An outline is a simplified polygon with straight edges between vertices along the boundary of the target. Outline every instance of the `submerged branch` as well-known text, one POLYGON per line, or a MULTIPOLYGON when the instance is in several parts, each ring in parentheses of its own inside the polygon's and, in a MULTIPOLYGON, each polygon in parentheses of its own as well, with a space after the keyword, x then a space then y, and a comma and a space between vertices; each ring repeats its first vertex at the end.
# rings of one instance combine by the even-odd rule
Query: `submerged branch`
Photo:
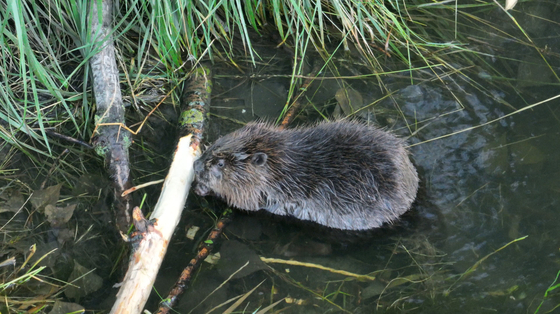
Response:
POLYGON ((202 243, 197 255, 193 258, 182 272, 179 278, 171 290, 168 295, 161 304, 156 314, 167 314, 178 302, 180 297, 187 288, 187 286, 194 272, 198 267, 202 261, 204 261, 211 252, 216 241, 222 233, 225 227, 230 221, 231 212, 225 212, 208 236, 206 240, 202 243))

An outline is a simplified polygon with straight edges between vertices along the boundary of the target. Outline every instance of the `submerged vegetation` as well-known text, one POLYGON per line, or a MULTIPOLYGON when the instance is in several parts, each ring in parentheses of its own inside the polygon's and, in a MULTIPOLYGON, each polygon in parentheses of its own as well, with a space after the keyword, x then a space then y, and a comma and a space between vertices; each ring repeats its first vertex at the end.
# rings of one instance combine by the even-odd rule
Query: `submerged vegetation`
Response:
MULTIPOLYGON (((250 82, 249 94, 255 85, 275 96, 281 93, 282 110, 261 115, 278 120, 298 98, 306 101, 297 114, 313 120, 333 115, 372 118, 371 109, 389 125, 396 126, 412 136, 430 126, 441 128, 412 143, 416 145, 441 137, 484 126, 541 104, 523 89, 539 86, 559 87, 560 48, 560 7, 555 1, 522 1, 512 10, 505 12, 502 1, 438 2, 421 0, 327 1, 245 1, 135 0, 114 2, 114 37, 124 103, 128 106, 127 127, 138 132, 131 147, 133 178, 140 183, 164 177, 174 138, 175 106, 179 101, 180 84, 187 79, 200 62, 211 60, 220 71, 215 77, 222 83, 214 97, 226 98, 236 86, 250 82), (424 83, 444 91, 454 106, 433 109, 400 107, 398 97, 416 98, 403 84, 424 83), (472 125, 458 119, 458 128, 444 128, 437 119, 461 112, 478 113, 473 95, 482 95, 499 106, 472 125), (285 91, 264 81, 271 78, 287 81, 285 91), (301 85, 305 79, 318 82, 315 86, 301 85), (513 94, 524 106, 509 103, 513 94), (362 84, 369 94, 359 92, 355 85, 362 84), (149 122, 139 131, 145 119, 149 122)), ((95 310, 107 310, 111 304, 98 305, 113 292, 108 287, 120 280, 121 262, 126 259, 125 247, 114 230, 106 175, 101 170, 103 166, 88 144, 96 125, 89 60, 95 52, 89 33, 88 6, 97 1, 0 0, 0 229, 3 239, 0 249, 0 288, 4 301, 0 312, 26 311, 49 312, 56 303, 67 312, 78 310, 60 300, 91 304, 95 310)), ((387 269, 374 270, 355 260, 344 266, 358 268, 379 279, 365 289, 359 279, 305 281, 306 271, 295 270, 290 274, 272 270, 266 292, 269 299, 260 308, 277 309, 276 286, 287 283, 294 302, 301 296, 346 313, 360 307, 368 309, 414 309, 421 296, 429 299, 448 294, 464 276, 448 274, 454 261, 446 260, 443 252, 424 237, 401 238, 391 233, 391 243, 376 243, 388 252, 376 261, 387 269)), ((462 270, 465 274, 473 272, 501 248, 498 244, 462 270)), ((245 120, 221 108, 212 117, 233 125, 245 120)), ((545 299, 532 302, 531 309, 544 313, 542 304, 558 292, 556 281, 546 290, 545 299)), ((138 204, 146 198, 145 209, 150 212, 159 192, 157 187, 136 198, 138 204)), ((499 155, 503 146, 511 153, 519 146, 499 138, 489 155, 499 155)), ((513 297, 514 288, 493 288, 485 294, 513 297)), ((523 146, 523 162, 528 162, 534 147, 523 146)), ((501 245, 523 237, 512 227, 512 236, 501 245)), ((457 208, 476 194, 478 190, 459 202, 457 208)), ((213 213, 205 213, 201 219, 207 222, 213 213)), ((251 118, 260 117, 252 106, 251 118)), ((543 94, 545 100, 553 99, 553 95, 543 94)))

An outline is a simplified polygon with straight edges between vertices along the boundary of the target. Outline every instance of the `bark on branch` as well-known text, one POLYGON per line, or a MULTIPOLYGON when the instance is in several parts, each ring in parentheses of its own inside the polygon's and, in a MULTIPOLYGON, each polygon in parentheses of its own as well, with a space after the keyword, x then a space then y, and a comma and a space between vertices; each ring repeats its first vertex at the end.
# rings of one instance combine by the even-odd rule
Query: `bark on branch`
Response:
MULTIPOLYGON (((192 142, 191 146, 199 146, 203 137, 203 127, 206 122, 206 115, 209 110, 210 103, 211 83, 211 72, 208 66, 203 65, 194 71, 193 76, 189 84, 185 86, 181 99, 182 110, 180 123, 181 127, 181 133, 185 134, 189 133, 193 134, 192 142)), ((176 305, 181 295, 185 291, 193 273, 204 259, 209 255, 213 247, 213 243, 219 238, 225 226, 229 221, 229 215, 224 214, 199 250, 198 254, 189 262, 188 266, 184 269, 176 283, 168 295, 160 305, 156 313, 161 314, 169 313, 169 310, 176 305)))
POLYGON ((121 197, 122 192, 131 186, 130 179, 129 158, 128 149, 132 142, 131 133, 120 126, 125 125, 125 110, 122 99, 119 78, 119 74, 115 59, 115 51, 112 34, 112 10, 113 4, 111 0, 90 1, 89 24, 91 28, 90 32, 94 51, 97 51, 90 61, 93 79, 93 90, 96 102, 95 128, 92 140, 93 145, 98 155, 103 157, 113 182, 114 205, 116 210, 117 227, 125 233, 130 223, 129 213, 131 208, 129 196, 121 197))

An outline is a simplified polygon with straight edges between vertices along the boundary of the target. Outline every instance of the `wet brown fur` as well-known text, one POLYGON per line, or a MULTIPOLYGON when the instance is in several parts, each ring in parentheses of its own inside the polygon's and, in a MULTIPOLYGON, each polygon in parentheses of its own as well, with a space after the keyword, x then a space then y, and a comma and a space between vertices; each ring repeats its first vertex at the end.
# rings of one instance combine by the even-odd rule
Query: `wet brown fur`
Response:
POLYGON ((416 196, 418 185, 418 176, 401 139, 386 131, 359 122, 341 120, 333 122, 324 122, 312 127, 305 127, 282 130, 267 123, 249 123, 244 127, 219 139, 195 162, 196 184, 195 191, 201 195, 213 194, 223 199, 231 206, 250 211, 264 209, 274 214, 292 216, 299 219, 312 221, 329 227, 346 230, 365 230, 379 227, 384 223, 393 221, 409 209, 416 196))

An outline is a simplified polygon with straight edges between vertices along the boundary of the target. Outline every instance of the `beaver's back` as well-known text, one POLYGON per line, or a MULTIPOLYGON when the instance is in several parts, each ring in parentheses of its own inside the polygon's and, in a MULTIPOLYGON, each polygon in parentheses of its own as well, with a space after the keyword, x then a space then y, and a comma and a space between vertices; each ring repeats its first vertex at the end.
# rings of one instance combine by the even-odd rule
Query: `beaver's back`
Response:
POLYGON ((271 191, 263 200, 268 200, 261 204, 263 208, 277 214, 294 216, 299 219, 312 221, 335 228, 356 230, 369 229, 378 227, 385 222, 395 220, 409 208, 416 194, 418 183, 416 172, 409 159, 402 140, 383 130, 352 121, 325 122, 311 128, 302 128, 276 131, 285 135, 284 143, 278 146, 283 148, 270 162, 270 167, 277 167, 272 172, 271 191))

